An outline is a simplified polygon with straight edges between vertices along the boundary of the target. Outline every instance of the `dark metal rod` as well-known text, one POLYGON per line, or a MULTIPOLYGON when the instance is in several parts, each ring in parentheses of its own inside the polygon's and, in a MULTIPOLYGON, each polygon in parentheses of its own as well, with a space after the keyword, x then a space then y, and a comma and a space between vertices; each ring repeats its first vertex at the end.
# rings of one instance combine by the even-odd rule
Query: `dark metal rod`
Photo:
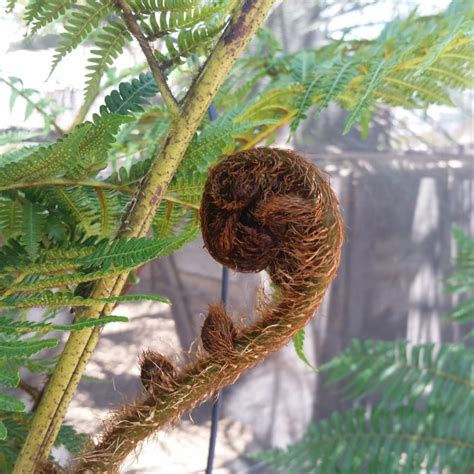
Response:
MULTIPOLYGON (((218 426, 221 412, 223 395, 223 391, 215 393, 212 409, 211 428, 208 454, 206 470, 206 474, 212 474, 216 446, 218 426)), ((229 276, 229 269, 225 267, 222 267, 221 292, 221 300, 225 307, 227 304, 228 298, 229 276)), ((217 120, 217 114, 214 106, 212 103, 209 109, 209 116, 211 120, 217 120)))

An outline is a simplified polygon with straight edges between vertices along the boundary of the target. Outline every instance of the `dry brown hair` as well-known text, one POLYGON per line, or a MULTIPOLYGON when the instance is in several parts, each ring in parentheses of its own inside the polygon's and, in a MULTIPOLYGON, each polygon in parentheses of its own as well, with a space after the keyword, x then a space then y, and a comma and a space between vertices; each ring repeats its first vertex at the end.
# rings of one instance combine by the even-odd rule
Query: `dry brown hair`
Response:
MULTIPOLYGON (((258 148, 241 152, 219 162, 210 172, 204 191, 200 213, 202 233, 206 247, 217 261, 237 271, 256 272, 266 268, 276 288, 274 298, 257 308, 257 322, 237 330, 222 305, 211 305, 202 330, 203 345, 209 355, 199 354, 195 361, 186 365, 176 372, 164 363, 162 356, 156 354, 156 365, 161 375, 157 384, 148 383, 148 391, 131 403, 123 406, 108 420, 96 446, 81 455, 75 472, 116 472, 123 461, 144 439, 178 419, 220 389, 236 380, 242 372, 262 361, 268 354, 283 347, 313 316, 337 270, 343 238, 343 228, 337 200, 329 184, 314 166, 290 150, 258 148), (166 377, 166 390, 162 389, 164 373, 166 377)), ((153 364, 153 353, 148 352, 143 361, 153 364)))

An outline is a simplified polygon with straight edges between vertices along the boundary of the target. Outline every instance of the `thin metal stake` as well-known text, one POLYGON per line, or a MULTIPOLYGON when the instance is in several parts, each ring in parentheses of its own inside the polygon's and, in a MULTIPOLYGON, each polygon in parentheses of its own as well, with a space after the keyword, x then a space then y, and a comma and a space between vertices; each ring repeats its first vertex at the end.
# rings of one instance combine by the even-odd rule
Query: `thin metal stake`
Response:
MULTIPOLYGON (((208 454, 206 470, 206 474, 212 474, 213 466, 214 461, 218 427, 221 411, 223 395, 223 391, 215 393, 214 398, 214 402, 212 408, 211 428, 208 454)), ((228 300, 229 272, 229 269, 223 266, 222 268, 221 291, 221 300, 225 308, 228 300)), ((217 114, 214 106, 212 103, 209 109, 209 116, 211 120, 217 120, 217 114)))

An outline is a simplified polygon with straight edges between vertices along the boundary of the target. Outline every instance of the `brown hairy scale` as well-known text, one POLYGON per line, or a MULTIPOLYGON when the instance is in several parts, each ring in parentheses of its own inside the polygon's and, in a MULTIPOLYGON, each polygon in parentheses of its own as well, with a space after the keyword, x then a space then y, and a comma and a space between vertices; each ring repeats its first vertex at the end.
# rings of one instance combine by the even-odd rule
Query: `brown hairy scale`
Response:
POLYGON ((201 339, 205 350, 211 355, 217 358, 229 358, 237 353, 234 348, 237 337, 237 332, 231 319, 227 314, 224 307, 220 302, 209 305, 208 314, 201 329, 201 339))
MULTIPOLYGON (((199 354, 194 361, 174 372, 166 372, 166 376, 173 377, 168 390, 153 391, 153 387, 132 402, 123 406, 107 421, 97 444, 83 453, 77 461, 76 472, 118 472, 119 466, 130 453, 137 449, 142 441, 157 431, 179 420, 184 413, 194 408, 220 389, 236 380, 242 372, 256 365, 270 353, 283 347, 312 318, 337 270, 343 238, 343 227, 337 200, 329 184, 315 167, 290 150, 259 148, 240 152, 222 160, 210 171, 203 195, 200 215, 202 232, 206 248, 217 261, 237 271, 256 272, 266 268, 276 288, 274 298, 260 305, 256 310, 257 318, 253 324, 236 329, 222 305, 211 305, 202 330, 203 345, 208 354, 199 354)), ((164 368, 161 358, 157 366, 164 368)))
POLYGON ((141 369, 140 378, 145 389, 152 395, 156 397, 161 393, 170 391, 174 388, 173 381, 176 375, 175 369, 172 363, 167 358, 156 352, 149 350, 143 352, 140 358, 139 363, 141 369))

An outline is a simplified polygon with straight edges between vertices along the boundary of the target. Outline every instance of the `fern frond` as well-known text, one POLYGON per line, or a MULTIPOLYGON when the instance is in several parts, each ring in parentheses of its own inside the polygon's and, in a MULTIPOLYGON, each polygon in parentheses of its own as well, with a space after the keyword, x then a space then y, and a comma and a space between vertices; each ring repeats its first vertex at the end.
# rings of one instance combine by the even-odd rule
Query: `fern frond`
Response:
POLYGON ((21 234, 21 231, 23 219, 23 207, 16 201, 4 198, 0 196, 0 234, 3 235, 6 240, 17 237, 21 234))
POLYGON ((112 12, 112 2, 109 0, 98 1, 100 0, 86 0, 85 4, 79 4, 75 10, 68 16, 65 26, 66 31, 62 33, 59 45, 54 56, 50 76, 61 60, 87 38, 98 25, 102 19, 112 12))
POLYGON ((35 2, 27 7, 25 14, 25 18, 27 25, 32 24, 32 26, 30 34, 34 34, 42 28, 56 20, 62 16, 75 5, 76 0, 47 0, 40 2, 35 2))
POLYGON ((95 42, 95 48, 91 52, 92 56, 89 60, 89 65, 85 67, 91 72, 86 73, 85 102, 89 102, 98 93, 101 80, 103 76, 111 66, 114 61, 123 51, 126 44, 131 40, 131 36, 124 24, 117 22, 111 22, 103 28, 103 30, 99 33, 95 42))
POLYGON ((474 381, 471 368, 474 364, 474 353, 461 345, 451 344, 444 344, 438 349, 432 344, 409 346, 406 341, 364 341, 354 340, 349 348, 320 368, 322 372, 326 372, 330 384, 345 380, 344 392, 347 397, 359 399, 384 388, 380 402, 382 406, 392 406, 405 402, 413 404, 420 400, 429 405, 437 405, 447 410, 460 409, 472 410, 474 406, 474 381))
POLYGON ((142 13, 154 12, 159 11, 170 12, 175 11, 177 12, 189 9, 199 4, 199 0, 131 0, 128 2, 132 11, 142 13))
POLYGON ((165 43, 167 52, 165 53, 156 52, 157 59, 166 67, 182 64, 186 58, 188 58, 194 54, 200 54, 205 55, 215 39, 222 29, 222 25, 219 24, 214 26, 204 26, 195 28, 192 30, 184 30, 179 33, 176 41, 168 35, 165 39, 165 43))
POLYGON ((14 9, 18 0, 7 0, 6 5, 6 11, 7 13, 11 13, 14 9))
POLYGON ((50 177, 65 176, 71 176, 77 178, 94 175, 107 165, 107 153, 114 140, 114 136, 122 124, 131 121, 130 117, 114 114, 102 114, 99 118, 96 114, 93 118, 93 123, 87 122, 77 127, 74 131, 52 145, 35 148, 32 152, 27 154, 19 159, 11 160, 11 155, 0 159, 0 186, 13 182, 28 182, 50 177))
POLYGON ((59 339, 43 339, 39 340, 33 339, 6 341, 0 339, 0 359, 5 358, 20 358, 29 357, 45 349, 56 347, 59 343, 59 339))
POLYGON ((453 228, 453 235, 455 239, 457 248, 456 259, 456 263, 453 275, 447 279, 447 291, 461 295, 467 298, 450 311, 447 316, 450 320, 461 323, 474 321, 474 238, 463 233, 458 227, 453 228))
POLYGON ((14 360, 0 359, 0 385, 10 388, 14 388, 18 386, 20 379, 19 369, 14 360))
POLYGON ((275 470, 289 474, 304 473, 332 474, 336 472, 403 472, 412 473, 424 470, 440 472, 447 468, 451 472, 470 472, 474 456, 474 427, 463 411, 450 412, 423 410, 418 411, 405 407, 393 411, 356 409, 342 413, 336 413, 330 418, 311 426, 301 441, 290 446, 285 450, 277 449, 251 456, 263 461, 275 470))
POLYGON ((393 64, 385 60, 380 60, 371 66, 369 73, 365 76, 361 86, 362 92, 354 108, 350 113, 346 120, 343 133, 348 133, 353 124, 360 119, 364 112, 367 111, 372 104, 375 90, 382 81, 382 80, 391 68, 393 64))
POLYGON ((19 130, 21 131, 9 131, 0 133, 0 146, 9 145, 28 141, 33 138, 37 138, 45 134, 42 132, 29 132, 19 130))
POLYGON ((146 26, 144 30, 158 38, 166 34, 182 31, 192 31, 192 28, 201 23, 205 24, 216 18, 217 15, 222 12, 226 5, 225 2, 199 6, 194 5, 190 8, 184 9, 177 11, 170 10, 166 11, 161 10, 160 13, 150 13, 148 21, 144 26, 143 22, 141 27, 146 26))
POLYGON ((26 251, 30 258, 35 259, 38 252, 39 244, 43 236, 46 219, 45 215, 37 205, 29 201, 26 201, 23 206, 22 214, 21 241, 25 247, 26 251))
POLYGON ((125 115, 131 112, 139 112, 143 111, 143 105, 149 104, 146 99, 156 96, 158 91, 155 81, 151 73, 141 73, 138 79, 134 79, 130 82, 124 82, 120 83, 118 90, 115 90, 105 98, 105 105, 101 106, 100 110, 101 114, 109 112, 111 113, 125 115))
POLYGON ((158 257, 170 254, 178 249, 196 235, 197 231, 197 227, 192 227, 180 235, 162 239, 158 238, 144 238, 122 239, 116 240, 111 243, 107 242, 102 242, 98 244, 92 254, 80 259, 81 265, 85 267, 100 265, 103 269, 107 269, 111 267, 123 269, 132 269, 158 257))
POLYGON ((24 403, 10 395, 0 393, 0 411, 9 412, 21 412, 25 411, 26 407, 24 403))
POLYGON ((40 334, 42 334, 54 331, 61 331, 70 332, 82 330, 88 328, 99 327, 114 322, 128 322, 128 318, 121 316, 104 316, 98 319, 92 319, 82 320, 69 324, 38 323, 29 321, 15 321, 7 317, 0 316, 0 332, 4 334, 25 334, 34 332, 40 334))
POLYGON ((16 284, 8 285, 8 289, 10 293, 41 291, 47 289, 64 287, 68 287, 73 285, 77 285, 81 283, 86 283, 116 275, 119 271, 113 268, 111 269, 94 271, 86 273, 81 272, 65 273, 63 275, 40 278, 41 279, 33 278, 33 282, 31 277, 38 275, 31 274, 27 275, 22 281, 16 284))
POLYGON ((0 298, 0 308, 22 308, 45 307, 63 307, 92 306, 98 303, 108 303, 131 302, 147 300, 165 303, 169 304, 169 299, 156 295, 132 295, 104 298, 85 298, 69 292, 59 292, 45 291, 38 295, 23 297, 16 295, 0 298))

